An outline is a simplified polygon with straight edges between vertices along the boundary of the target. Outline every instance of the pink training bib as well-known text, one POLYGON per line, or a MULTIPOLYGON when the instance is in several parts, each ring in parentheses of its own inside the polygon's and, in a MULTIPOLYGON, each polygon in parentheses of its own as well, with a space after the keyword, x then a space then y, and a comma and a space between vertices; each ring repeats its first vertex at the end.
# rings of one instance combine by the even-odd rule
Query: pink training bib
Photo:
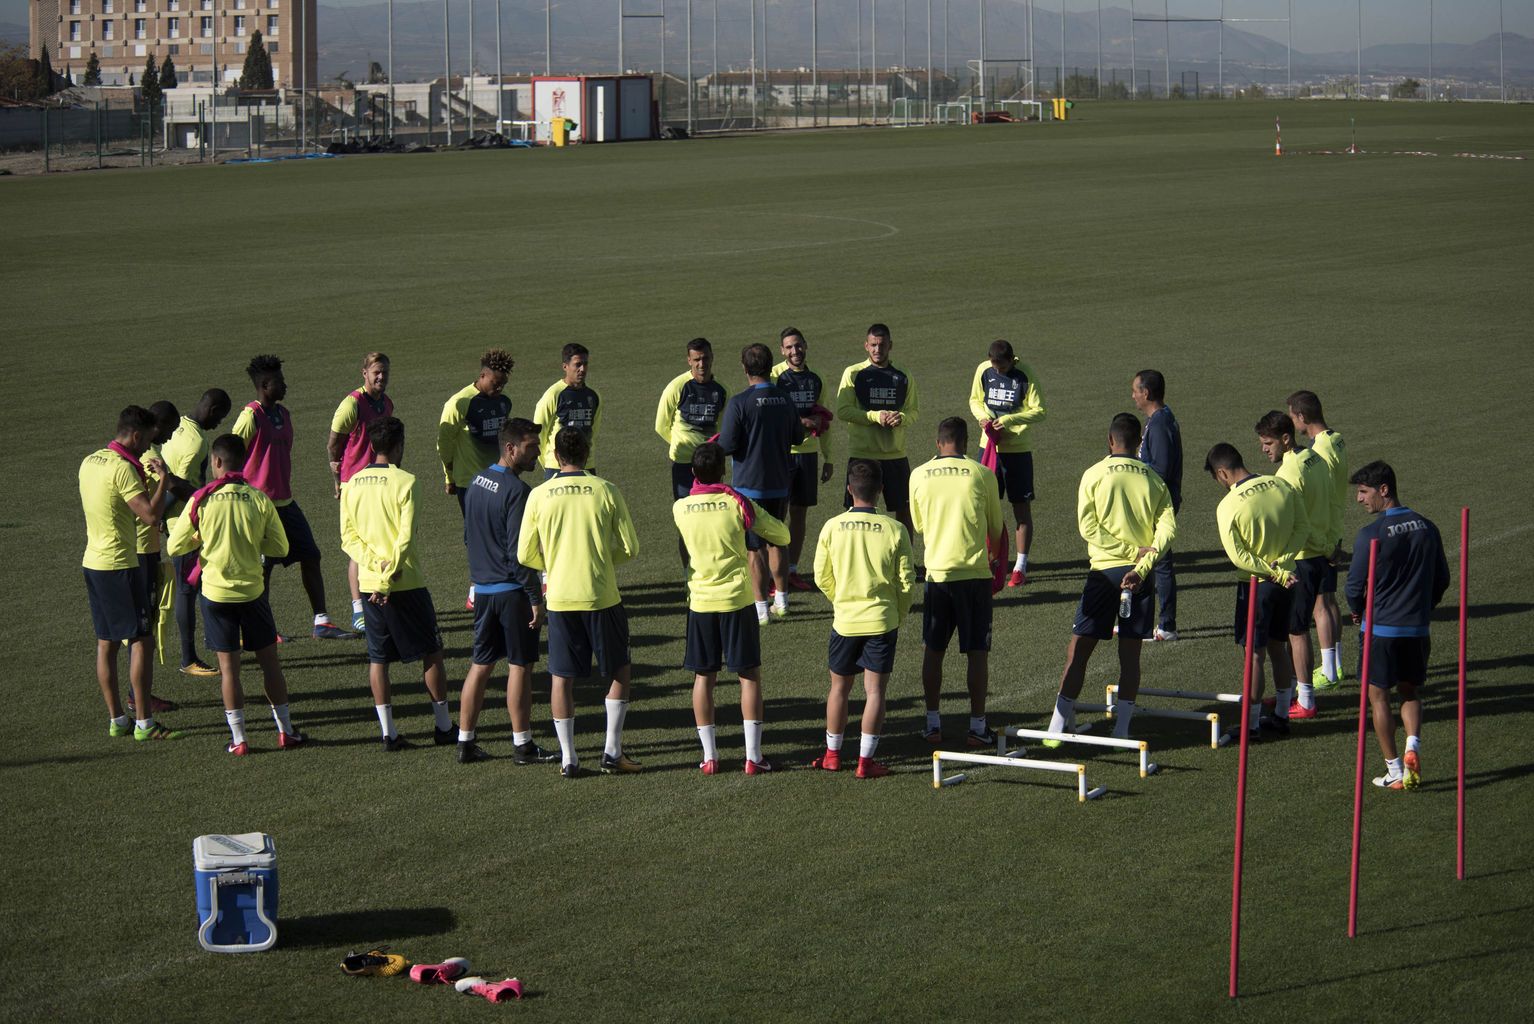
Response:
POLYGON ((358 410, 357 421, 347 436, 340 469, 340 479, 343 484, 372 462, 375 456, 368 437, 368 427, 373 421, 393 414, 392 400, 385 394, 381 404, 375 404, 362 388, 351 392, 350 397, 356 402, 358 410))
POLYGON ((270 414, 259 403, 254 401, 245 406, 253 413, 255 432, 248 444, 248 454, 243 473, 249 483, 265 493, 275 502, 284 503, 292 500, 291 479, 292 466, 293 426, 290 413, 282 405, 276 405, 270 414))

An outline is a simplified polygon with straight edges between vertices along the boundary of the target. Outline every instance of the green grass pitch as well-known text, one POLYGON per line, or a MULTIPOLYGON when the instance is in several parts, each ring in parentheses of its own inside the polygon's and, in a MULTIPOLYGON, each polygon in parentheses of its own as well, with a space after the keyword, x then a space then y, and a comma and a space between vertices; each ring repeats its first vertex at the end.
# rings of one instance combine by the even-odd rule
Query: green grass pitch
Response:
MULTIPOLYGON (((492 1011, 540 1021, 1520 1019, 1531 877, 1529 491, 1518 457, 1528 410, 1534 163, 1456 159, 1451 152, 1530 153, 1534 118, 1527 106, 1212 104, 1078 105, 1072 124, 806 134, 681 143, 67 175, 0 182, 6 445, 0 523, 6 556, 0 1016, 7 1020, 481 1019, 492 1011), (970 784, 934 793, 919 724, 919 619, 905 624, 883 748, 899 774, 875 784, 803 770, 821 741, 828 607, 816 596, 796 598, 791 621, 765 630, 768 754, 788 770, 769 778, 701 777, 681 658, 684 599, 670 523, 663 447, 650 429, 655 399, 696 334, 715 340, 721 380, 743 385, 733 352, 795 323, 809 336, 812 364, 833 380, 875 319, 893 325, 896 361, 920 380, 923 419, 910 444, 919 459, 940 416, 963 412, 971 371, 993 338, 1009 337, 1040 374, 1050 416, 1039 432, 1034 583, 999 599, 991 722, 1038 726, 1051 705, 1085 557, 1073 523, 1074 490, 1142 366, 1165 371, 1188 459, 1179 537, 1183 641, 1145 650, 1146 685, 1234 689, 1240 661, 1227 637, 1233 577, 1213 533, 1217 487, 1198 471, 1209 444, 1229 438, 1257 458, 1252 423, 1296 387, 1316 389, 1357 464, 1381 456, 1396 464, 1405 500, 1440 523, 1455 560, 1460 505, 1473 507, 1469 881, 1454 881, 1454 616, 1446 606, 1435 624, 1422 792, 1367 795, 1360 937, 1344 938, 1357 690, 1351 683, 1290 739, 1252 751, 1242 1000, 1225 1000, 1235 758, 1185 723, 1137 720, 1164 773, 1141 781, 1127 755, 1085 752, 1103 800, 1078 806, 1069 780, 979 769, 970 784), (455 696, 470 644, 458 510, 438 490, 432 439, 442 400, 472 377, 483 348, 505 344, 519 359, 508 392, 526 415, 572 339, 592 347, 592 381, 608 403, 598 465, 629 497, 645 550, 620 576, 632 620, 636 683, 626 746, 647 765, 642 777, 561 782, 554 767, 458 766, 447 749, 380 754, 359 645, 302 641, 283 651, 298 719, 316 748, 280 756, 252 685, 253 758, 230 760, 215 687, 161 670, 157 689, 184 706, 166 719, 190 736, 152 749, 109 738, 93 676, 75 471, 126 403, 170 398, 184 409, 210 384, 248 401, 243 365, 257 351, 283 355, 299 434, 296 489, 325 551, 331 609, 345 608, 344 568, 323 455, 328 418, 372 348, 393 356, 392 393, 408 429, 405 465, 424 480, 423 562, 441 614, 455 696), (196 948, 189 844, 196 834, 254 829, 277 837, 282 882, 281 945, 262 956, 213 956, 196 948), (419 961, 467 955, 485 975, 522 977, 531 997, 510 1011, 393 979, 343 978, 339 956, 381 941, 419 961), (1272 157, 1274 113, 1289 151, 1346 148, 1351 115, 1365 150, 1433 150, 1440 157, 1272 157)), ((420 738, 431 722, 417 679, 395 672, 402 732, 420 738)), ((308 613, 295 570, 273 584, 279 624, 301 633, 308 613)), ((588 764, 600 746, 600 690, 583 685, 577 722, 588 764)), ((742 752, 734 685, 721 685, 721 748, 734 767, 742 752)), ((492 751, 509 754, 509 726, 493 689, 480 734, 492 751)), ((961 727, 961 662, 949 657, 948 728, 961 727)), ((1086 700, 1114 678, 1106 649, 1091 667, 1086 700)), ((538 678, 537 735, 551 743, 544 676, 538 678)), ((829 484, 810 529, 839 501, 829 484)))

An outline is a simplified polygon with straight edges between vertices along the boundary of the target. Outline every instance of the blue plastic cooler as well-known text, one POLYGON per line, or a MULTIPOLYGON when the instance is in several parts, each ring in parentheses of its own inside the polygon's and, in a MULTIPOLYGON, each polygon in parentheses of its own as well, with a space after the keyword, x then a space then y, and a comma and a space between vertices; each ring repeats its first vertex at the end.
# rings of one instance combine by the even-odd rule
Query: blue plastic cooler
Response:
POLYGON ((272 837, 262 832, 233 835, 215 834, 196 837, 193 848, 199 943, 207 951, 232 953, 261 951, 271 948, 277 939, 278 881, 275 848, 272 837))

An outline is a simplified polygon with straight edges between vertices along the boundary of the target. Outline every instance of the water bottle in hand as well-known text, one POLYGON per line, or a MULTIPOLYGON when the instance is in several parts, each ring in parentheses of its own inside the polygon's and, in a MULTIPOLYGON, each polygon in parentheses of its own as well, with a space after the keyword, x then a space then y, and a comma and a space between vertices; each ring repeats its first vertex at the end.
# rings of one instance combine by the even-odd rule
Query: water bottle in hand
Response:
POLYGON ((1118 614, 1120 619, 1129 619, 1132 609, 1132 594, 1130 590, 1126 588, 1121 590, 1118 614))

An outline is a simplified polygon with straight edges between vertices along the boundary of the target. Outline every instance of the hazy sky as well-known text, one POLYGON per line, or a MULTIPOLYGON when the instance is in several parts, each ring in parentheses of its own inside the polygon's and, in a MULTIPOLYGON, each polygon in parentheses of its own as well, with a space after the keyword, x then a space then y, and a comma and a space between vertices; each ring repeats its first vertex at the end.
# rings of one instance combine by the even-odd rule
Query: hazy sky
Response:
MULTIPOLYGON (((1349 0, 1292 0, 1294 48, 1306 52, 1327 52, 1352 49, 1358 34, 1357 6, 1349 0)), ((1428 34, 1428 0, 1363 0, 1363 44, 1425 42, 1428 34)), ((1434 0, 1434 41, 1457 43, 1473 42, 1497 32, 1499 0, 1434 0)), ((1157 14, 1167 3, 1174 18, 1218 16, 1222 0, 1137 0, 1136 13, 1157 14)), ((1282 17, 1291 0, 1224 0, 1226 18, 1282 17)), ((1503 0, 1506 31, 1534 37, 1534 0, 1503 0)), ((910 14, 912 39, 925 24, 926 0, 878 0, 880 13, 896 19, 903 2, 910 14)), ((0 21, 26 26, 28 0, 0 0, 0 21)), ((811 0, 774 0, 772 15, 800 8, 807 18, 811 0)), ((966 16, 975 10, 978 0, 948 0, 951 18, 966 16)), ((1284 25, 1241 24, 1235 27, 1283 39, 1284 25)), ((1067 11, 1085 13, 1097 10, 1096 0, 1063 0, 1067 11)), ((726 9, 748 10, 748 0, 720 0, 722 26, 726 9)), ((377 4, 381 0, 319 0, 333 7, 377 4)), ((521 5, 542 10, 542 0, 503 0, 507 11, 521 5)), ((680 23, 685 0, 666 0, 667 8, 680 23)), ((695 18, 712 8, 712 0, 694 0, 695 18)), ((1041 0, 1035 9, 1059 10, 1061 0, 1041 0)), ((476 0, 478 10, 493 11, 495 0, 476 0)), ((850 3, 854 0, 819 0, 823 8, 850 3)), ((1128 0, 1106 0, 1103 6, 1128 8, 1128 0)), ((1159 31, 1159 27, 1141 24, 1139 32, 1159 31)), ((470 0, 449 0, 457 8, 470 0)), ((987 0, 992 4, 1005 4, 1015 0, 987 0)), ((654 9, 637 2, 634 9, 654 9)), ((944 0, 933 0, 935 11, 944 0)))

